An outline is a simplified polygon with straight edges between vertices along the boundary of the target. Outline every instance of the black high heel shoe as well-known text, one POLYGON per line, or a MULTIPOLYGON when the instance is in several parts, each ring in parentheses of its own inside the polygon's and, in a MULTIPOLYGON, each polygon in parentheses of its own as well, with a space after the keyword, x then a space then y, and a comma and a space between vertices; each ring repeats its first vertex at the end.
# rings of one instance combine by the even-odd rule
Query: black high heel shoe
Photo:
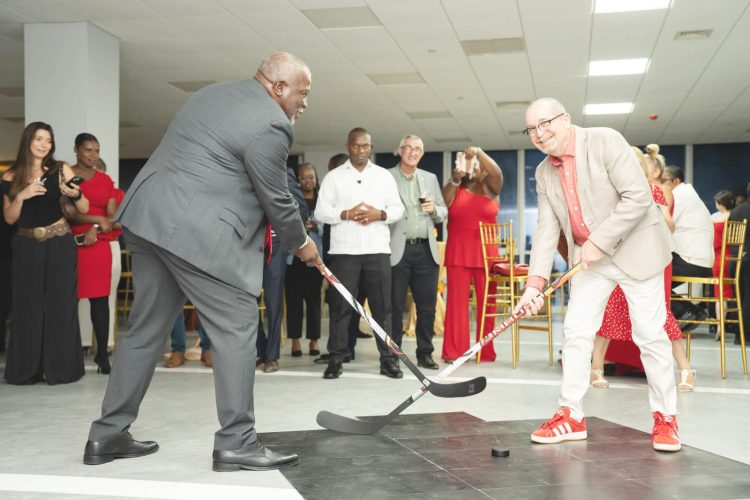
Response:
POLYGON ((111 367, 110 365, 108 356, 105 355, 102 362, 97 354, 94 360, 97 365, 97 373, 103 373, 101 374, 109 375, 111 371, 111 367))

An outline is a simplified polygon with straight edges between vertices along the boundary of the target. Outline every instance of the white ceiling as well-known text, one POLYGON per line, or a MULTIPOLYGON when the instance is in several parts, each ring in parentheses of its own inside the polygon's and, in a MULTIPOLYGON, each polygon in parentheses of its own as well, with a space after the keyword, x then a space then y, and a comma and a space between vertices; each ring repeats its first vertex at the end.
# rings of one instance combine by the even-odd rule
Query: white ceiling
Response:
MULTIPOLYGON (((159 140, 170 119, 189 94, 167 83, 171 81, 224 81, 251 76, 264 55, 283 49, 304 58, 311 68, 314 81, 307 111, 296 126, 295 153, 309 148, 341 150, 348 130, 357 125, 370 129, 377 151, 391 151, 403 135, 414 132, 424 138, 428 150, 458 149, 470 141, 487 149, 530 148, 528 141, 522 134, 524 105, 496 107, 498 101, 529 101, 542 96, 558 97, 580 125, 616 127, 633 144, 656 142, 663 144, 750 142, 750 0, 675 0, 671 9, 611 14, 593 14, 592 0, 0 0, 0 88, 23 87, 23 23, 90 21, 121 39, 121 120, 138 126, 120 128, 120 158, 147 157, 159 140), (652 57, 646 75, 587 78, 588 60, 652 57), (522 38, 526 51, 466 56, 461 41, 522 38), (304 9, 360 9, 334 12, 342 16, 355 11, 364 27, 341 29, 318 29, 312 20, 330 13, 322 11, 305 14, 304 9), (633 114, 585 117, 581 114, 585 103, 635 102, 633 114), (677 31, 713 29, 709 39, 675 41, 677 31), (368 74, 380 79, 408 76, 419 83, 377 85, 368 74)), ((0 96, 0 159, 13 158, 23 124, 23 97, 0 96)))

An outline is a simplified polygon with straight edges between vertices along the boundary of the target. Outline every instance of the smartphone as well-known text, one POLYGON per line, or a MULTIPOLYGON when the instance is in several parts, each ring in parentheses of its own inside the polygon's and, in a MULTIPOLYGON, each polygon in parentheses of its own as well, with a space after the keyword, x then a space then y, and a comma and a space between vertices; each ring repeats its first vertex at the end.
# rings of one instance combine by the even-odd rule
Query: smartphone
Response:
POLYGON ((74 176, 64 184, 71 189, 75 189, 79 186, 86 180, 79 176, 74 176))
POLYGON ((85 233, 81 233, 83 234, 75 235, 74 234, 74 238, 76 245, 81 246, 83 246, 85 243, 85 233))
POLYGON ((422 204, 426 202, 428 197, 426 193, 422 193, 419 197, 418 199, 420 203, 421 204, 422 204))

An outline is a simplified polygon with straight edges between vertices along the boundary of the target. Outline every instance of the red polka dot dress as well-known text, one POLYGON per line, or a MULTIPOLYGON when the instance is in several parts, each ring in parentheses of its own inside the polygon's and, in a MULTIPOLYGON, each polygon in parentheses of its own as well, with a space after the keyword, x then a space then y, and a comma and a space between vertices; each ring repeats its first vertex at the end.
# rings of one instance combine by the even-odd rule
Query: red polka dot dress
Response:
MULTIPOLYGON (((632 326, 630 320, 628 304, 622 290, 619 285, 613 290, 606 307, 602 325, 597 335, 613 340, 632 342, 632 326)), ((665 283, 665 302, 667 306, 667 315, 664 327, 670 340, 675 340, 682 337, 682 333, 676 320, 669 307, 669 298, 672 269, 671 262, 665 269, 664 275, 665 283)), ((655 185, 651 185, 652 196, 657 204, 667 206, 667 202, 661 187, 655 185)), ((608 350, 607 359, 611 358, 608 350)))

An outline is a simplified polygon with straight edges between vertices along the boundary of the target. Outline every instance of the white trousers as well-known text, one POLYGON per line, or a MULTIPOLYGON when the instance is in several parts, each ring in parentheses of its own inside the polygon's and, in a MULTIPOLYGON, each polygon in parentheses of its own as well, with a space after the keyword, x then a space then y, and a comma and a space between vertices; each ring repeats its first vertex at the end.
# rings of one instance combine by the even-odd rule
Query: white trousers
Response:
MULTIPOLYGON (((117 317, 116 312, 116 308, 117 288, 119 283, 121 271, 121 255, 120 246, 118 241, 110 241, 110 245, 112 253, 112 265, 110 293, 108 300, 110 315, 108 339, 108 347, 114 347, 114 328, 117 317)), ((87 347, 92 346, 93 328, 90 316, 90 303, 88 299, 79 299, 78 309, 79 317, 79 324, 82 346, 87 347)))
POLYGON ((620 285, 628 302, 634 343, 639 347, 649 386, 649 402, 651 411, 658 411, 665 415, 676 415, 676 390, 671 343, 664 329, 666 314, 663 273, 659 273, 645 280, 637 280, 628 276, 606 256, 600 262, 577 274, 571 279, 571 292, 563 327, 563 342, 562 346, 563 374, 559 405, 566 406, 584 416, 582 400, 589 386, 591 361, 594 339, 601 325, 608 299, 616 284, 620 285))

